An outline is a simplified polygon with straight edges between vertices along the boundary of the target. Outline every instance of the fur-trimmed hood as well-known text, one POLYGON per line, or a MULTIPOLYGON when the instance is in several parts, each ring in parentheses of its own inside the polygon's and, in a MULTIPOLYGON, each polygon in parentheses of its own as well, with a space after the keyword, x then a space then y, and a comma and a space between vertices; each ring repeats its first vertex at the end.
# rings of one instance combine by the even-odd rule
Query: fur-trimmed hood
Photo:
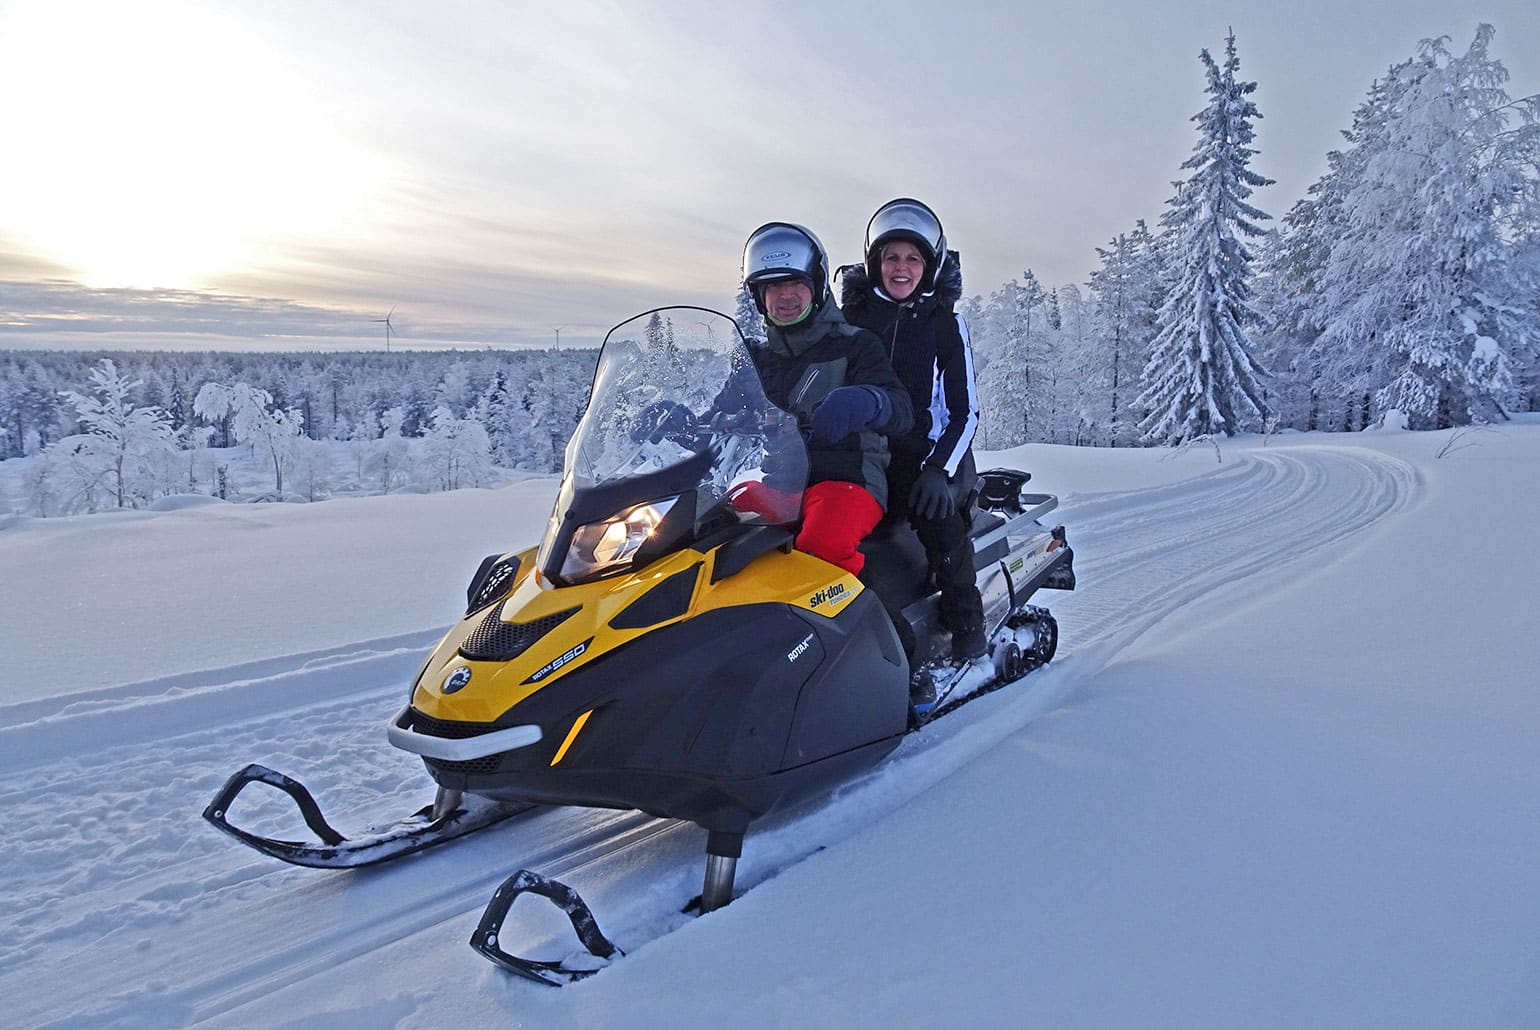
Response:
MULTIPOLYGON (((931 297, 944 307, 953 307, 962 297, 963 287, 959 253, 954 250, 949 250, 933 289, 917 299, 922 301, 931 297)), ((865 265, 858 263, 841 266, 836 274, 839 284, 841 308, 865 302, 874 290, 865 265)), ((880 299, 888 300, 884 294, 879 294, 880 299)))

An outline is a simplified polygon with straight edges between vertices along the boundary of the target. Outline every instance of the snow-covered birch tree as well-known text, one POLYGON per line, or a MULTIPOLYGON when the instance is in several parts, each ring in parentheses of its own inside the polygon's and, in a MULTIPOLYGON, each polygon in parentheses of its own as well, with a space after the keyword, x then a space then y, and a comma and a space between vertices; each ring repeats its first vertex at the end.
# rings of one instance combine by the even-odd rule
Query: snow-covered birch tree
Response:
POLYGON ((246 443, 261 451, 274 476, 276 497, 281 500, 284 494, 284 476, 292 464, 296 440, 303 434, 303 416, 295 409, 284 409, 273 406, 273 396, 267 391, 240 382, 230 386, 218 383, 206 383, 194 399, 194 413, 205 421, 218 423, 229 417, 232 432, 237 442, 246 443))
POLYGON ((1166 299, 1157 316, 1157 333, 1142 378, 1144 389, 1136 403, 1149 412, 1139 424, 1144 442, 1173 443, 1219 430, 1231 435, 1248 424, 1261 424, 1268 412, 1248 330, 1260 321, 1250 302, 1252 253, 1241 238, 1263 235, 1256 223, 1269 217, 1246 201, 1255 188, 1273 182, 1249 169, 1254 135, 1252 120, 1262 117, 1250 96, 1257 84, 1236 79, 1239 64, 1233 31, 1227 36, 1224 64, 1216 64, 1206 49, 1199 54, 1207 75, 1209 102, 1195 117, 1199 140, 1183 168, 1193 170, 1190 179, 1176 183, 1177 190, 1161 220, 1165 237, 1166 299))
POLYGON ((85 432, 59 440, 49 446, 56 482, 62 478, 80 508, 96 510, 101 485, 115 507, 136 506, 151 499, 161 484, 161 473, 175 447, 174 433, 166 412, 158 407, 135 407, 129 397, 140 382, 121 374, 113 360, 105 357, 90 372, 91 394, 82 394, 72 390, 61 391, 61 397, 74 408, 85 432))

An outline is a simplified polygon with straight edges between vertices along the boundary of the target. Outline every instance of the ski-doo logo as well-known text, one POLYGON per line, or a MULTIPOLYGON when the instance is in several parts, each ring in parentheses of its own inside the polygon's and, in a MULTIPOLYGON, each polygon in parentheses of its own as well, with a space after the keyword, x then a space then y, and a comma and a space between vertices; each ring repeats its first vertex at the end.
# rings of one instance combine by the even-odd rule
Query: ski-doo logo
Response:
POLYGON ((788 661, 793 663, 804 653, 810 648, 814 635, 810 633, 790 651, 787 654, 788 661))
POLYGON ((467 686, 472 677, 471 669, 460 665, 446 676, 442 683, 442 693, 451 694, 456 692, 467 686))
POLYGON ((838 604, 848 600, 849 593, 843 583, 835 583, 820 590, 810 597, 808 604, 809 608, 817 608, 825 604, 838 604))
POLYGON ((583 655, 594 638, 590 638, 575 646, 537 671, 523 682, 527 684, 538 682, 552 674, 583 655))

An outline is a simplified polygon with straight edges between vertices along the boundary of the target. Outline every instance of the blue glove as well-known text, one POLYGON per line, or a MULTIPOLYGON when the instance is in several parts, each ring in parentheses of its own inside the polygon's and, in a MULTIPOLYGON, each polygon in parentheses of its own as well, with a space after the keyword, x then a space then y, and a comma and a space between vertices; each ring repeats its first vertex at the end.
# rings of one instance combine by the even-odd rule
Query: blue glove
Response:
POLYGON ((887 398, 875 388, 857 385, 840 387, 830 392, 812 415, 812 430, 816 439, 826 443, 838 442, 853 433, 886 421, 883 411, 887 398))
POLYGON ((932 466, 927 466, 922 469, 911 491, 909 501, 911 512, 917 517, 924 520, 933 520, 952 515, 956 510, 946 473, 942 469, 932 466))

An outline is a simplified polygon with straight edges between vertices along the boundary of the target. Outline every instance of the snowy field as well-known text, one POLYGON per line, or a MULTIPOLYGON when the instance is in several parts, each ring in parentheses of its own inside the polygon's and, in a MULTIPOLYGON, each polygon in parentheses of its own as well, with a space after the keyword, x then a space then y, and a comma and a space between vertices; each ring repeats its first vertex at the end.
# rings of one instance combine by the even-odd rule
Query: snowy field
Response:
POLYGON ((1033 469, 1035 487, 1060 495, 1082 589, 1038 595, 1059 617, 1064 640, 1055 663, 909 738, 886 764, 826 801, 772 818, 749 834, 738 882, 753 889, 726 909, 692 921, 676 910, 699 886, 703 833, 631 813, 546 809, 392 866, 346 873, 293 869, 237 846, 198 818, 226 774, 253 760, 304 778, 345 831, 407 813, 432 797, 418 761, 385 745, 383 727, 483 554, 533 542, 548 513, 555 480, 531 479, 499 489, 284 505, 223 505, 44 520, 0 516, 0 818, 0 989, 13 1027, 333 1027, 1540 1026, 1540 715, 1534 510, 1540 499, 1540 421, 1533 417, 1489 432, 1278 436, 1168 452, 1026 447, 981 461, 1033 469), (512 979, 465 945, 492 888, 520 865, 558 876, 580 889, 627 957, 593 979, 559 991, 512 979))

